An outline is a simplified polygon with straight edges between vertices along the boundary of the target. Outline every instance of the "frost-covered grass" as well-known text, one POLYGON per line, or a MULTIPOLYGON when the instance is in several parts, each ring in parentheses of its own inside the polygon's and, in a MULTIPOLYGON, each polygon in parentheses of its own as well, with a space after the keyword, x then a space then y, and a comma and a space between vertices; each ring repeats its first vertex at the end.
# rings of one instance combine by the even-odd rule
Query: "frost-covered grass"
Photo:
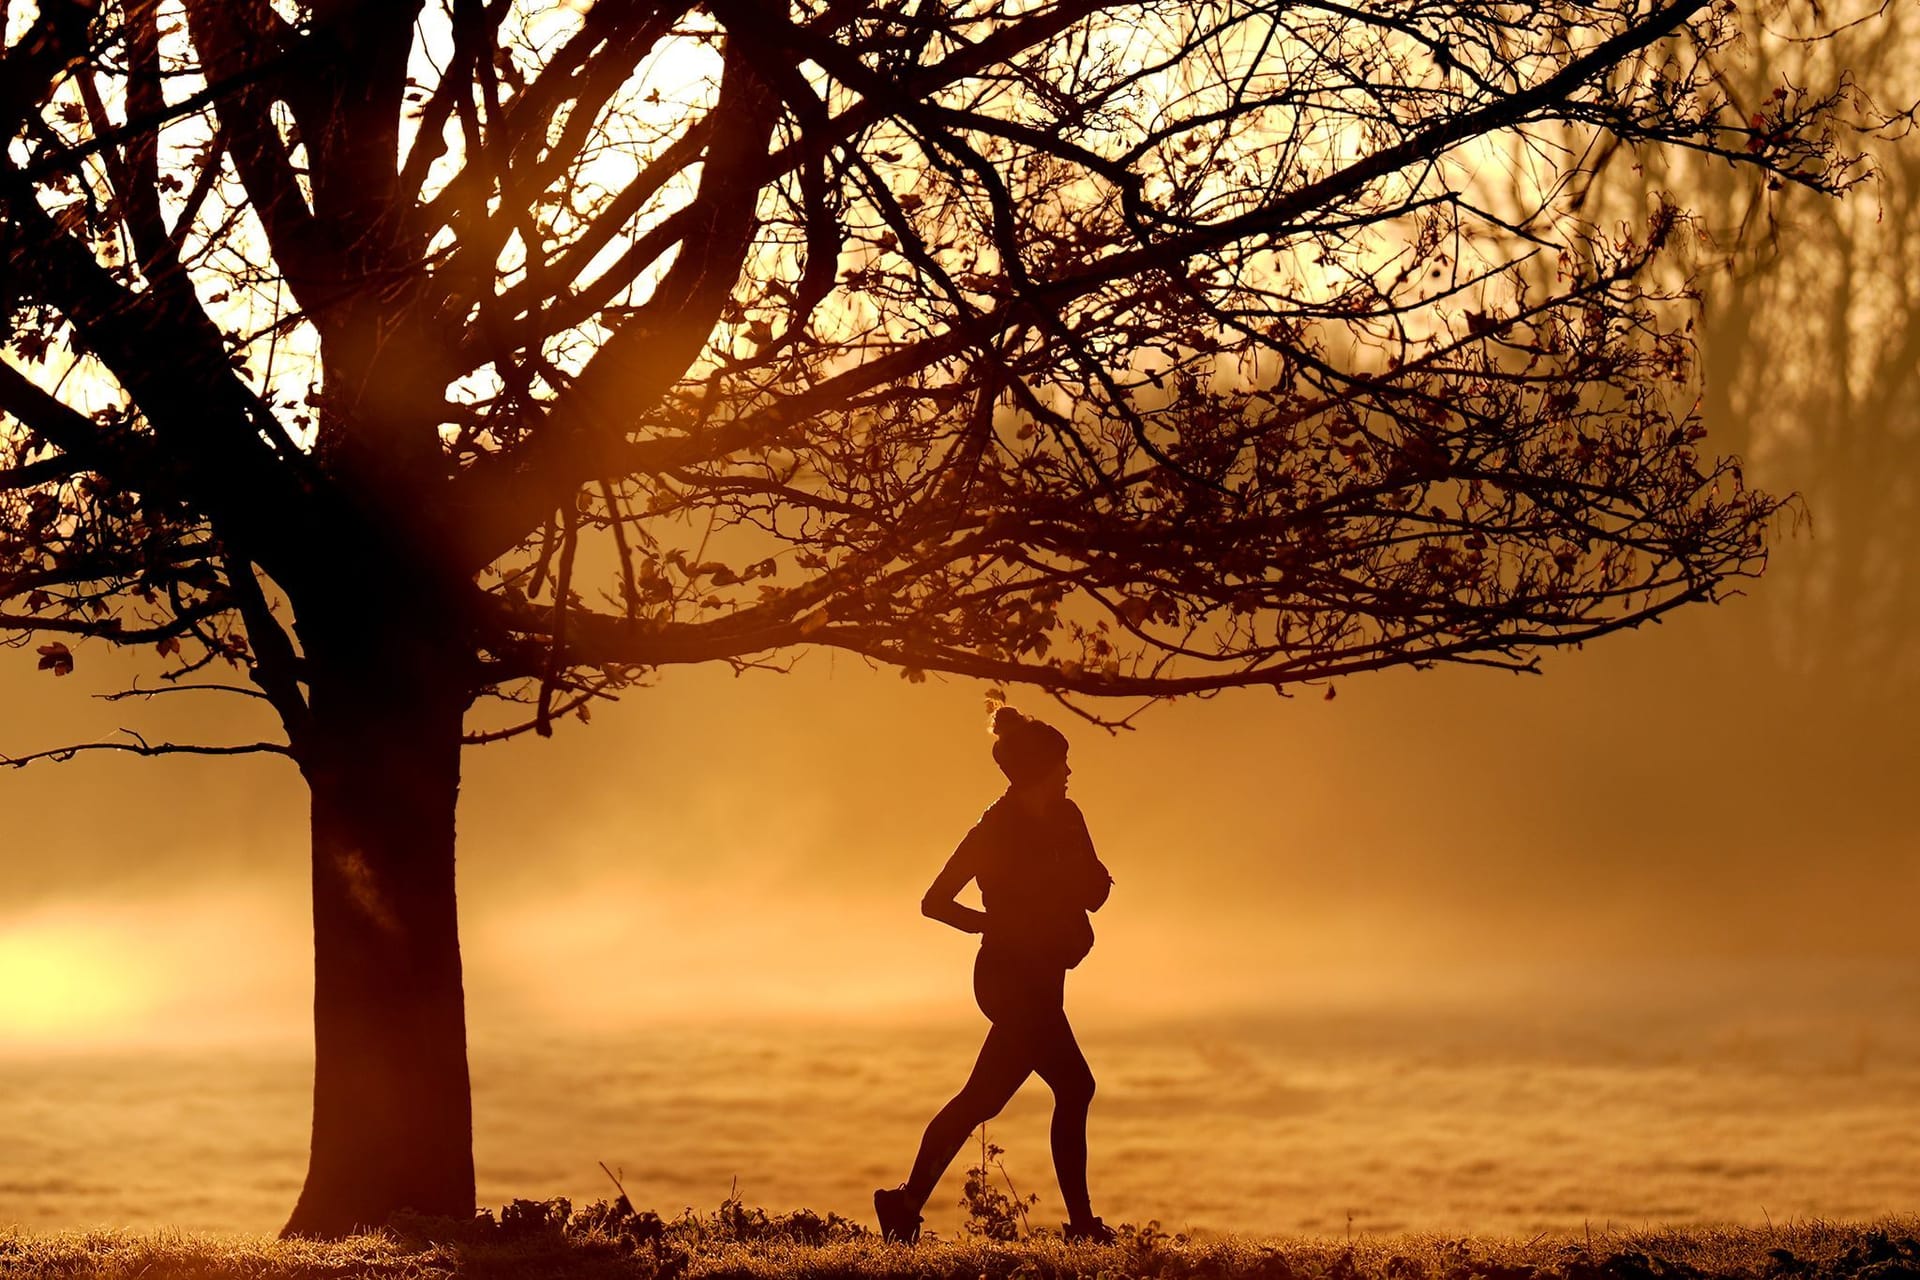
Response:
POLYGON ((450 1276, 667 1280, 1064 1280, 1678 1280, 1920 1280, 1920 1218, 1868 1224, 1803 1222, 1766 1228, 1696 1228, 1518 1240, 1417 1235, 1325 1238, 1187 1238, 1130 1226, 1113 1246, 1069 1244, 1052 1235, 1000 1242, 977 1236, 922 1241, 916 1248, 883 1243, 867 1228, 830 1215, 770 1215, 730 1202, 714 1214, 667 1219, 600 1203, 573 1214, 564 1202, 520 1202, 472 1224, 415 1220, 392 1230, 335 1242, 209 1239, 170 1233, 0 1234, 0 1275, 159 1280, 176 1276, 269 1280, 427 1280, 450 1276))

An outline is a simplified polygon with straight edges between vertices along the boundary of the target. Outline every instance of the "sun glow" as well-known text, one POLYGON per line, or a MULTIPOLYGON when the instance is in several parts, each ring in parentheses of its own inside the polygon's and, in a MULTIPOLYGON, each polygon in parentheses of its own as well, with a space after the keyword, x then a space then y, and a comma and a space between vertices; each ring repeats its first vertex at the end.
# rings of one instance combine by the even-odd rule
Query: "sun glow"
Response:
POLYGON ((129 963, 127 943, 102 926, 45 918, 10 926, 0 933, 0 1044, 97 1037, 116 1033, 151 1014, 158 994, 138 963, 129 963))
POLYGON ((301 911, 257 888, 173 895, 156 901, 104 904, 54 903, 0 920, 0 1050, 89 1045, 287 1038, 304 1033, 303 997, 309 988, 304 966, 310 961, 301 911))

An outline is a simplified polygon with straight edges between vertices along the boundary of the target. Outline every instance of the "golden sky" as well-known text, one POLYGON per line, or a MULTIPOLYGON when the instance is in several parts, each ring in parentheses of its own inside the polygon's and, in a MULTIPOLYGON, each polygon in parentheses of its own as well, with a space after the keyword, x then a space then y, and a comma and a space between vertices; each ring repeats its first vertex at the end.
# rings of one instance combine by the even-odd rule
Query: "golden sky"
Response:
MULTIPOLYGON (((1907 910, 1920 886, 1912 801, 1920 702, 1920 312, 1920 145, 1889 149, 1888 181, 1844 206, 1784 205, 1783 251, 1739 287, 1713 283, 1702 329, 1711 446, 1746 452, 1753 482, 1804 495, 1804 524, 1779 530, 1773 570, 1741 601, 1683 610, 1664 625, 1548 656, 1538 679, 1470 668, 1357 677, 1331 701, 1250 691, 1149 711, 1131 732, 1112 737, 1016 691, 1016 704, 1055 720, 1074 739, 1074 793, 1117 884, 1071 998, 1089 1017, 1553 988, 1575 976, 1599 989, 1705 967, 1750 973, 1805 958, 1920 959, 1907 910)), ((469 752, 460 821, 462 916, 475 1032, 541 1022, 586 1029, 687 1015, 832 1017, 966 1012, 968 940, 918 916, 920 892, 1002 782, 989 757, 981 687, 957 680, 917 684, 819 653, 785 676, 680 669, 557 735, 469 752)), ((0 1044, 306 1035, 309 965, 305 791, 288 761, 91 758, 0 773, 7 837, 0 911, 0 1044)), ((251 706, 101 703, 135 668, 88 644, 71 678, 36 672, 32 647, 0 651, 0 751, 19 752, 106 735, 121 725, 217 742, 275 734, 251 706)))

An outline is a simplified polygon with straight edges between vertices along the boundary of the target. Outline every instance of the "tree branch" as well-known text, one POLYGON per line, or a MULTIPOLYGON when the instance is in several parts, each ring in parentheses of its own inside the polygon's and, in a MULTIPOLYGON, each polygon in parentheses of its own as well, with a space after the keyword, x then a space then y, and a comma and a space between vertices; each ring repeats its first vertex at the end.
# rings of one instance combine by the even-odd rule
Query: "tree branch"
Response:
POLYGON ((156 756, 180 754, 207 756, 225 756, 249 754, 270 754, 293 758, 293 753, 286 745, 261 741, 245 744, 217 745, 170 743, 151 744, 133 730, 122 728, 118 732, 132 736, 133 742, 98 742, 78 744, 31 753, 23 756, 0 755, 0 767, 23 768, 37 761, 46 760, 65 763, 81 753, 102 751, 127 753, 142 756, 156 756))

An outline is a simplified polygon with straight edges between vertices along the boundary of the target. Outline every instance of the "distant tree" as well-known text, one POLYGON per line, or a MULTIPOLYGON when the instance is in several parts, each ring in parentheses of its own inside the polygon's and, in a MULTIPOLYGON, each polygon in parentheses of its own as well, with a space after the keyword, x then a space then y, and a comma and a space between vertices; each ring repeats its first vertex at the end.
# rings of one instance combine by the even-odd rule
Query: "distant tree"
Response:
MULTIPOLYGON (((1698 272, 1701 414, 1717 446, 1745 456, 1759 476, 1790 479, 1805 513, 1790 563, 1771 562, 1768 587, 1747 609, 1762 625, 1739 628, 1751 651, 1714 654, 1715 662, 1747 661, 1759 672, 1792 672, 1801 694, 1832 708, 1838 694, 1890 709, 1889 699, 1920 688, 1920 507, 1913 482, 1920 469, 1920 146, 1910 109, 1887 119, 1874 153, 1871 194, 1840 202, 1792 186, 1756 167, 1724 165, 1698 153, 1614 154, 1613 163, 1599 166, 1588 216, 1639 208, 1659 190, 1682 190, 1699 233, 1674 269, 1698 272)), ((1920 92, 1920 8, 1874 0, 1809 5, 1793 0, 1759 0, 1741 7, 1747 57, 1725 66, 1718 83, 1743 116, 1765 108, 1783 80, 1814 84, 1844 74, 1884 101, 1909 106, 1920 92)), ((1685 49, 1667 47, 1668 59, 1685 58, 1685 49)))
POLYGON ((1737 35, 1728 0, 1601 0, 1520 5, 1470 0, 791 0, 517 2, 513 0, 50 0, 2 3, 0 230, 5 252, 0 626, 61 676, 83 638, 149 650, 183 690, 232 664, 285 725, 285 742, 215 745, 132 740, 47 750, 280 751, 298 763, 312 797, 316 1066, 311 1168, 287 1231, 334 1234, 408 1208, 464 1216, 474 1207, 470 1109, 454 882, 454 817, 462 744, 550 729, 671 663, 781 664, 806 646, 1046 691, 1099 721, 1086 698, 1151 699, 1447 661, 1530 669, 1537 650, 1634 626, 1759 570, 1771 500, 1699 450, 1685 298, 1647 285, 1649 265, 1687 223, 1663 200, 1630 225, 1592 226, 1568 193, 1605 148, 1681 148, 1827 193, 1862 175, 1844 131, 1868 109, 1845 85, 1780 84, 1752 111, 1732 109, 1717 82, 1737 35), (510 721, 469 710, 481 699, 520 704, 510 721))

